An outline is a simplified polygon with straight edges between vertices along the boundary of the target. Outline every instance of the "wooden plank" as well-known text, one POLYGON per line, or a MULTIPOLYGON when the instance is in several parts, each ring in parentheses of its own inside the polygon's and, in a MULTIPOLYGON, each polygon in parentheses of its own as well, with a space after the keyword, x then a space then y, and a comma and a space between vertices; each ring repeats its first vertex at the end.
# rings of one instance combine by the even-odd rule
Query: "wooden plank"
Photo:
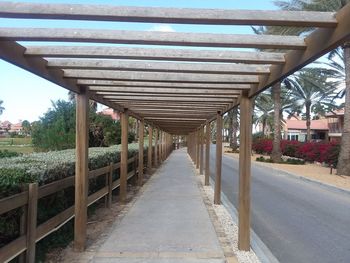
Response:
POLYGON ((125 201, 126 203, 127 193, 127 180, 128 158, 128 118, 129 120, 128 114, 128 110, 126 109, 125 108, 124 113, 121 114, 121 151, 120 156, 121 154, 121 159, 120 164, 121 162, 120 173, 120 201, 124 203, 125 201))
POLYGON ((306 45, 302 37, 294 36, 265 35, 231 34, 199 33, 187 33, 169 32, 147 31, 112 30, 90 29, 66 28, 30 28, 2 27, 0 30, 0 40, 21 41, 42 41, 65 42, 107 43, 114 44, 129 44, 152 45, 186 46, 209 47, 217 47, 273 49, 305 49, 306 45))
POLYGON ((252 112, 251 101, 248 97, 248 93, 244 92, 241 97, 240 110, 241 113, 240 118, 241 121, 240 126, 240 139, 239 162, 239 209, 238 207, 239 215, 239 221, 238 246, 239 250, 250 251, 250 193, 251 171, 251 155, 252 133, 252 112))
POLYGON ((192 50, 176 48, 170 49, 164 48, 160 49, 154 48, 126 47, 102 46, 26 46, 25 55, 28 56, 35 56, 63 58, 91 58, 124 59, 145 60, 178 61, 207 62, 238 63, 267 64, 280 64, 285 62, 283 53, 263 52, 256 51, 252 52, 246 51, 216 50, 192 50))
POLYGON ((70 207, 61 212, 55 216, 46 221, 37 227, 36 242, 40 241, 42 239, 52 233, 56 231, 71 219, 74 217, 74 205, 70 207))
POLYGON ((216 173, 215 178, 214 199, 214 204, 221 204, 221 180, 222 160, 222 119, 221 112, 217 112, 216 131, 216 173))
POLYGON ((0 215, 5 213, 9 211, 25 205, 27 204, 28 200, 28 191, 26 191, 18 194, 12 195, 8 197, 6 197, 0 200, 0 215))
POLYGON ((144 121, 142 118, 139 123, 139 142, 138 163, 138 185, 141 186, 143 185, 143 179, 144 161, 144 121))
POLYGON ((248 84, 233 84, 209 83, 186 83, 176 82, 178 83, 168 82, 164 81, 164 82, 158 81, 160 82, 144 81, 132 81, 102 80, 98 80, 89 78, 91 79, 78 79, 77 83, 80 85, 88 86, 93 88, 95 86, 102 86, 111 87, 109 86, 118 87, 127 87, 127 88, 131 87, 154 88, 165 88, 188 89, 208 89, 215 90, 213 89, 228 90, 235 90, 235 89, 239 90, 250 89, 252 85, 248 84))
POLYGON ((269 74, 269 65, 254 65, 239 63, 241 64, 225 63, 203 63, 195 62, 197 63, 185 62, 159 62, 127 61, 107 59, 92 60, 90 59, 53 58, 49 58, 47 65, 50 68, 72 69, 109 70, 131 71, 152 72, 164 72, 187 73, 223 74, 257 75, 258 74, 269 74))
POLYGON ((102 188, 96 192, 88 196, 88 201, 87 199, 88 206, 89 206, 97 201, 106 195, 107 195, 109 190, 108 187, 104 187, 102 188))
POLYGON ((37 219, 37 215, 38 193, 38 184, 36 183, 31 183, 30 185, 29 183, 28 194, 28 204, 27 227, 27 231, 26 235, 27 239, 26 262, 29 263, 34 263, 35 261, 36 245, 36 241, 37 219))
POLYGON ((111 162, 109 166, 110 170, 108 174, 108 183, 107 185, 108 189, 107 206, 109 208, 113 207, 112 206, 113 196, 113 163, 111 162))
POLYGON ((134 81, 155 82, 168 82, 191 83, 211 83, 234 84, 255 84, 259 82, 258 76, 250 75, 245 75, 219 74, 205 74, 183 73, 163 73, 143 72, 139 72, 119 71, 116 75, 116 71, 110 70, 90 70, 72 69, 64 70, 64 77, 69 78, 104 80, 134 81))
MULTIPOLYGON (((104 97, 104 98, 108 96, 119 97, 117 98, 132 97, 138 98, 145 97, 157 97, 161 98, 165 97, 169 97, 194 98, 192 97, 201 98, 227 98, 228 96, 229 95, 221 94, 190 94, 168 93, 158 94, 160 93, 130 93, 126 90, 127 91, 121 91, 115 92, 117 91, 107 92, 97 92, 95 93, 104 97)), ((240 94, 238 93, 230 95, 230 97, 234 98, 238 98, 240 94)))
POLYGON ((195 132, 196 136, 196 160, 195 165, 196 163, 196 169, 199 169, 200 159, 200 134, 199 130, 196 130, 196 134, 195 132))
POLYGON ((207 186, 209 185, 210 167, 210 153, 211 135, 210 122, 207 122, 206 125, 206 129, 205 140, 206 138, 205 144, 206 142, 205 151, 205 185, 207 186))
POLYGON ((223 25, 241 25, 290 26, 313 27, 334 27, 337 22, 334 17, 334 12, 317 12, 295 11, 294 12, 278 10, 279 11, 251 10, 213 9, 206 9, 150 7, 118 6, 106 5, 50 4, 28 3, 17 3, 5 2, 0 4, 1 9, 0 16, 8 18, 62 19, 67 20, 83 20, 106 21, 133 22, 184 24, 200 24, 223 25))
POLYGON ((240 94, 241 90, 236 88, 232 84, 230 89, 220 89, 214 88, 216 89, 210 88, 206 89, 204 88, 200 89, 184 88, 163 88, 141 87, 143 86, 138 87, 118 86, 91 86, 88 90, 98 92, 99 95, 102 92, 117 92, 140 93, 163 94, 169 94, 167 93, 176 94, 202 94, 235 95, 240 94))
POLYGON ((102 167, 94 170, 90 170, 88 174, 89 174, 89 179, 95 177, 105 174, 109 173, 110 169, 110 167, 108 166, 104 166, 106 167, 102 167))
POLYGON ((87 213, 88 180, 89 169, 88 168, 88 140, 89 118, 89 93, 88 89, 84 89, 81 94, 76 96, 76 144, 76 155, 75 188, 75 207, 74 238, 74 249, 77 251, 83 251, 85 248, 86 235, 87 213))
POLYGON ((188 98, 184 97, 170 97, 172 96, 166 97, 158 97, 146 96, 142 97, 126 96, 127 97, 106 95, 103 97, 111 101, 133 100, 131 101, 166 101, 164 102, 171 101, 187 101, 194 102, 192 101, 207 102, 225 102, 229 103, 233 102, 233 98, 208 98, 202 97, 204 98, 196 97, 192 97, 188 98))
POLYGON ((27 238, 24 234, 23 236, 21 236, 11 242, 0 248, 0 262, 9 262, 17 256, 26 250, 27 238))
POLYGON ((39 187, 39 191, 38 196, 39 194, 39 199, 41 198, 57 192, 66 188, 74 185, 75 178, 73 177, 75 176, 69 176, 71 177, 64 178, 54 182, 44 185, 39 187))

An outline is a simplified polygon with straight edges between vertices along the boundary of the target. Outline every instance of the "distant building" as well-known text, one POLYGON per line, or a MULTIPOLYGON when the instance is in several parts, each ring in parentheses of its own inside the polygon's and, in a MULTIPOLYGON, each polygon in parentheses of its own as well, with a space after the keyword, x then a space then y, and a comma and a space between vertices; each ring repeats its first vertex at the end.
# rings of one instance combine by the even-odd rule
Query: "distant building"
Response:
MULTIPOLYGON (((287 119, 284 123, 284 129, 283 127, 284 134, 284 138, 288 140, 294 140, 302 142, 305 142, 307 139, 307 133, 306 120, 302 120, 297 117, 292 117, 291 119, 287 119)), ((311 120, 310 130, 311 134, 311 140, 316 141, 324 140, 328 140, 328 124, 327 119, 323 118, 316 120, 311 120)))
POLYGON ((336 110, 332 112, 330 112, 326 114, 326 118, 328 122, 329 134, 328 132, 329 140, 332 141, 340 141, 342 134, 344 123, 344 109, 339 109, 341 110, 336 110))
POLYGON ((20 122, 15 124, 11 124, 11 128, 10 128, 9 132, 12 133, 22 134, 23 129, 21 120, 20 122))
POLYGON ((99 114, 109 116, 114 120, 116 121, 120 120, 120 116, 119 112, 118 112, 111 108, 107 108, 98 113, 99 114))

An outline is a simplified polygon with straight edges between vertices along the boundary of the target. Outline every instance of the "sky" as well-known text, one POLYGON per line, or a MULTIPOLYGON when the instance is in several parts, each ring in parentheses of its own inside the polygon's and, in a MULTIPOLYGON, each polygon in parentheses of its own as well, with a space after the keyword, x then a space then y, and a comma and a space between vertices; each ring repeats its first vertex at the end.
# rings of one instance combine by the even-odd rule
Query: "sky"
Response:
MULTIPOLYGON (((60 99, 67 100, 68 91, 52 83, 23 70, 0 59, 0 98, 3 102, 5 109, 4 113, 0 116, 0 121, 8 120, 14 123, 19 121, 28 120, 31 122, 39 119, 51 106, 53 101, 60 99)), ((244 34, 252 33, 251 28, 246 26, 219 26, 197 25, 180 25, 140 23, 102 22, 76 21, 46 20, 44 26, 42 20, 18 19, 0 19, 0 23, 1 27, 45 27, 62 28, 66 27, 81 28, 95 28, 133 30, 146 30, 188 32, 229 33, 244 34)), ((149 1, 135 0, 87 1, 68 0, 50 1, 23 1, 27 2, 84 4, 104 4, 117 5, 140 6, 178 7, 199 8, 251 9, 260 10, 271 10, 276 8, 271 1, 257 0, 220 0, 178 0, 174 1, 154 0, 149 1)), ((36 42, 19 42, 22 44, 43 44, 36 42)), ((74 45, 80 45, 75 42, 74 45)))

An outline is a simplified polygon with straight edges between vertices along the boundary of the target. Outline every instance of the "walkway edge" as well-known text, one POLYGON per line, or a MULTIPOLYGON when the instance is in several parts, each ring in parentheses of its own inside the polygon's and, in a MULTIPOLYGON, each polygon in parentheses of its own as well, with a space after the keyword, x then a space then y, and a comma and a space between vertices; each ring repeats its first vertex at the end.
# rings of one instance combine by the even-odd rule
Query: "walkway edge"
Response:
MULTIPOLYGON (((254 231, 255 230, 251 229, 251 246, 257 256, 262 263, 279 263, 279 262, 275 256, 274 256, 270 250, 259 237, 254 231)), ((237 210, 229 200, 226 195, 222 192, 221 193, 221 197, 222 203, 228 211, 235 222, 237 225, 238 223, 238 214, 237 210)), ((210 180, 210 185, 211 187, 215 184, 211 177, 210 180)))

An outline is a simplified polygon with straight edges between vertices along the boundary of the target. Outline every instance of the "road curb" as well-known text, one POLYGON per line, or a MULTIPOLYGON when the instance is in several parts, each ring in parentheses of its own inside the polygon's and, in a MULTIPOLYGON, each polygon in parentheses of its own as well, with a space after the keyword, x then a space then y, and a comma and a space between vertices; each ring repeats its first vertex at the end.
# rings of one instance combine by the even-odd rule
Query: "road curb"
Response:
MULTIPOLYGON (((261 262, 262 263, 279 263, 279 262, 275 256, 274 256, 270 250, 263 242, 254 231, 255 230, 251 229, 251 246, 257 256, 261 262)), ((238 225, 238 213, 235 207, 234 206, 223 192, 221 192, 221 199, 222 203, 230 214, 235 223, 238 225)), ((210 177, 209 180, 210 186, 214 186, 214 181, 210 177)))
POLYGON ((284 175, 289 176, 294 178, 303 180, 304 181, 313 183, 321 186, 327 189, 342 193, 345 193, 350 195, 350 190, 345 189, 334 186, 317 180, 308 178, 300 175, 296 174, 283 170, 273 167, 266 165, 262 163, 254 162, 255 163, 252 162, 253 165, 255 165, 266 168, 266 167, 284 174, 284 175))

